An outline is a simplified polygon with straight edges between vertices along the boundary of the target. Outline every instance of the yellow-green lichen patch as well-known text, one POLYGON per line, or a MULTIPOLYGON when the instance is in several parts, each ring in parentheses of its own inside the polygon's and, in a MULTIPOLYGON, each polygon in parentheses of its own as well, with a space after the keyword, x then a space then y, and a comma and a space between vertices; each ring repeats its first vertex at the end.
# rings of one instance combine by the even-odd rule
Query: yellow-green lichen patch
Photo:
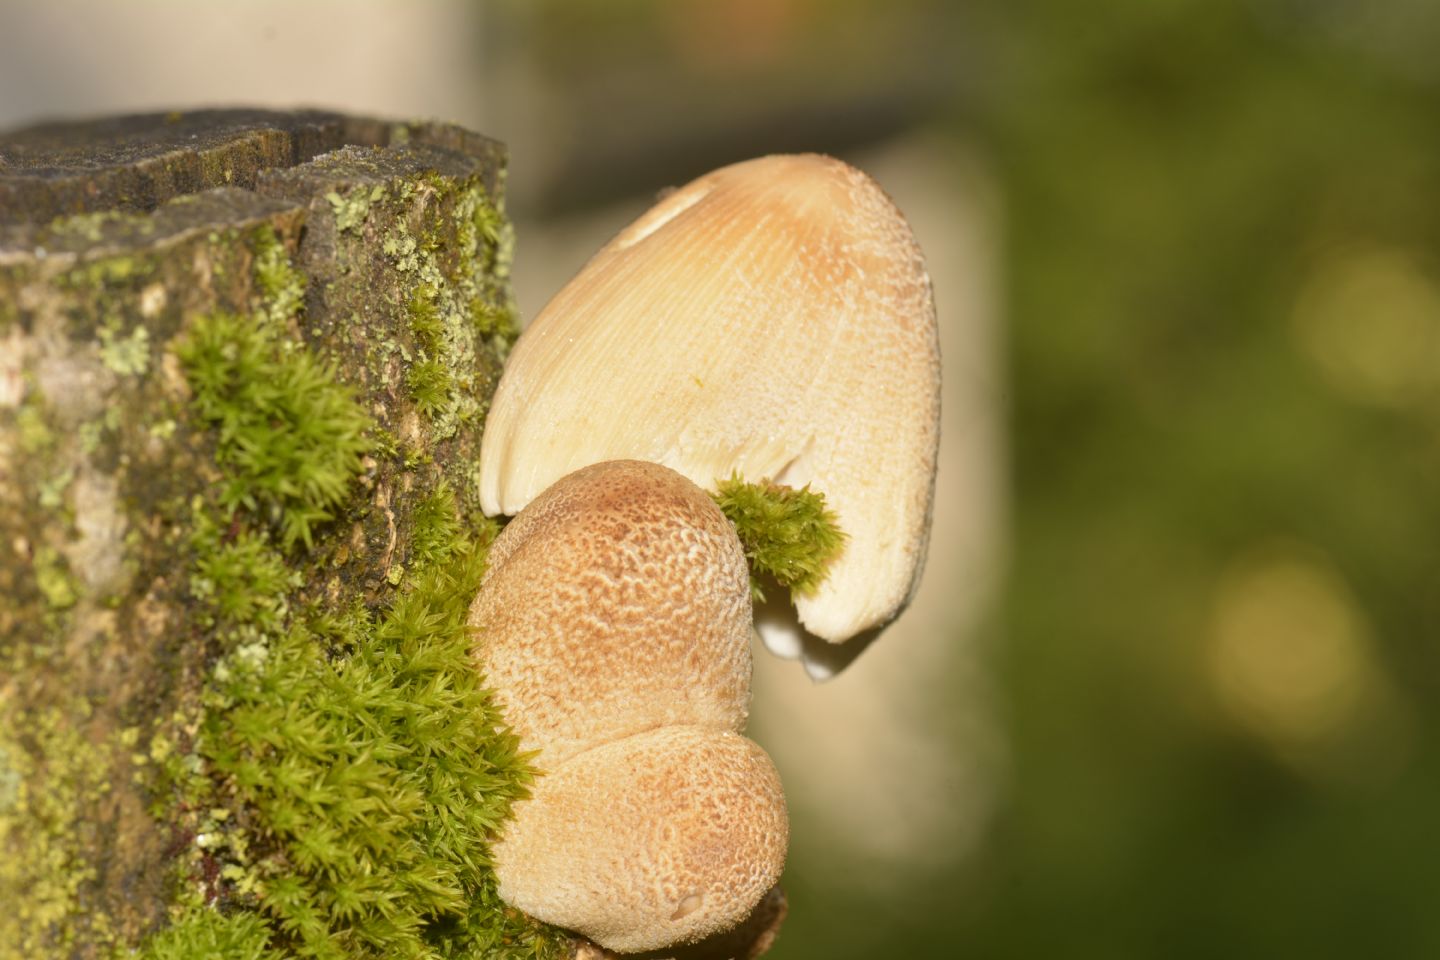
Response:
POLYGON ((20 450, 31 457, 47 453, 56 443, 56 436, 49 428, 40 409, 38 392, 33 390, 25 403, 16 414, 20 450))
POLYGON ((384 201, 386 193, 384 186, 378 185, 371 187, 360 187, 347 191, 343 194, 334 190, 326 194, 325 199, 330 203, 335 220, 337 231, 341 233, 357 230, 362 226, 368 217, 371 204, 384 201))
POLYGON ((75 942, 83 930, 91 934, 104 927, 104 918, 81 910, 80 892, 96 873, 85 857, 86 844, 81 835, 86 810, 96 808, 107 791, 108 759, 82 737, 57 708, 26 716, 0 715, 0 905, 0 960, 30 960, 75 942))
POLYGON ((517 331, 504 277, 508 224, 500 210, 490 202, 477 177, 458 186, 436 178, 427 178, 416 188, 407 183, 390 191, 398 198, 408 199, 406 186, 422 198, 420 219, 414 227, 403 216, 395 220, 385 234, 382 250, 408 288, 405 309, 417 354, 405 377, 409 395, 429 422, 433 441, 447 440, 462 426, 480 421, 485 412, 485 398, 491 386, 478 353, 485 348, 502 358, 517 331))
POLYGON ((63 558, 58 551, 48 545, 36 548, 33 561, 35 581, 50 609, 55 611, 67 609, 76 603, 79 596, 77 586, 63 558))
POLYGON ((297 316, 303 305, 307 280, 303 273, 293 265, 284 245, 278 238, 273 228, 267 224, 255 231, 251 241, 255 259, 253 268, 256 284, 264 298, 266 313, 271 320, 277 322, 288 321, 297 316))
POLYGON ((69 270, 58 279, 61 286, 77 290, 102 291, 110 287, 127 286, 150 275, 154 269, 154 264, 145 258, 128 255, 120 255, 85 262, 69 270))
POLYGON ((100 329, 100 358, 106 368, 122 376, 140 375, 148 368, 150 357, 150 345, 148 329, 143 326, 137 326, 127 335, 122 335, 117 324, 107 324, 100 329))

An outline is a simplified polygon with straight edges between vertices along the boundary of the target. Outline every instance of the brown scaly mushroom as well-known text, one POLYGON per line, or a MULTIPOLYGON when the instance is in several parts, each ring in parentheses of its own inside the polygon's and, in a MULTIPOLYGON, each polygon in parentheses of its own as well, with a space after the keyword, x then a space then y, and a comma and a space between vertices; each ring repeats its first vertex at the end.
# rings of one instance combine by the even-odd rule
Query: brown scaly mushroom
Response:
POLYGON ((688 724, 735 732, 744 728, 749 706, 751 616, 746 560, 733 528, 708 495, 671 470, 641 461, 613 461, 585 467, 557 482, 510 523, 490 549, 488 570, 469 619, 484 632, 478 651, 480 666, 525 750, 544 749, 544 761, 552 767, 594 745, 667 724, 688 724))
POLYGON ((587 750, 540 778, 493 851, 500 897, 529 914, 580 932, 602 946, 621 952, 650 951, 692 942, 726 931, 745 920, 780 877, 788 841, 788 825, 782 787, 773 765, 759 745, 736 733, 680 725, 661 727, 587 750))
POLYGON ((747 480, 811 486, 825 496, 849 542, 815 592, 795 599, 800 622, 813 634, 835 643, 885 625, 907 603, 917 585, 927 542, 938 438, 939 398, 938 336, 931 286, 920 251, 903 217, 873 179, 838 160, 816 155, 769 156, 719 169, 673 192, 604 246, 537 316, 515 346, 495 396, 483 440, 480 474, 482 508, 488 513, 514 514, 563 474, 597 461, 629 457, 665 464, 707 489, 738 471, 747 480))
POLYGON ((747 568, 735 531, 706 493, 668 468, 635 460, 593 464, 561 479, 515 518, 491 547, 489 571, 469 615, 477 634, 477 659, 498 704, 541 770, 530 799, 518 803, 493 853, 500 894, 509 903, 548 922, 580 932, 606 948, 622 951, 654 950, 697 940, 744 924, 779 879, 789 839, 785 807, 777 773, 761 748, 738 734, 746 719, 749 698, 751 622, 747 568))

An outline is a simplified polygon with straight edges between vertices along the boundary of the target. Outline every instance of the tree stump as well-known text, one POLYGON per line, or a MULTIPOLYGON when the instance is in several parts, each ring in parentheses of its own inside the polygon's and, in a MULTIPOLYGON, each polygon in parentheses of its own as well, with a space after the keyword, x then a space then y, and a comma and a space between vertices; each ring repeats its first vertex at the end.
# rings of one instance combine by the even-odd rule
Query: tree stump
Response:
MULTIPOLYGON (((474 478, 485 411, 516 329, 507 277, 511 234, 503 213, 504 147, 449 124, 387 122, 328 113, 230 110, 146 115, 41 126, 0 135, 0 957, 269 958, 605 956, 598 948, 518 914, 499 902, 483 852, 531 773, 474 674, 464 622, 495 526, 479 513, 474 478)), ((767 949, 786 907, 777 888, 738 931, 676 956, 753 957, 767 949)))
MULTIPOLYGON (((0 958, 93 957, 139 946, 145 956, 258 955, 247 944, 289 955, 369 956, 386 943, 385 921, 409 954, 479 956, 481 934, 555 952, 569 941, 502 910, 464 863, 439 867, 414 850, 402 865, 447 889, 435 897, 482 899, 489 916, 455 905, 407 920, 346 887, 303 888, 335 865, 307 868, 298 827, 263 821, 264 805, 295 815, 244 777, 267 765, 307 767, 296 731, 233 732, 217 705, 237 698, 237 669, 257 691, 285 643, 295 669, 315 671, 318 690, 346 679, 402 599, 445 621, 444 604, 424 594, 454 580, 488 533, 472 496, 484 411, 515 329, 506 278, 509 236, 501 201, 505 156, 501 144, 450 125, 385 122, 318 112, 202 111, 41 126, 0 136, 0 905, 0 958), (264 923, 183 926, 216 905, 264 923)), ((489 727, 500 759, 473 761, 494 775, 502 809, 524 771, 489 727)), ((291 785, 317 795, 294 801, 322 824, 333 782, 291 785)), ((434 625, 421 624, 397 643, 437 644, 434 625)), ((356 759, 341 752, 308 764, 315 775, 356 759)), ((454 662, 434 666, 424 683, 451 684, 454 662)), ((406 750, 405 735, 385 730, 374 746, 406 750)), ((437 697, 440 724, 465 701, 437 697)), ((357 707, 355 724, 396 718, 357 707)), ((383 852, 338 850, 320 857, 381 857, 383 852)))

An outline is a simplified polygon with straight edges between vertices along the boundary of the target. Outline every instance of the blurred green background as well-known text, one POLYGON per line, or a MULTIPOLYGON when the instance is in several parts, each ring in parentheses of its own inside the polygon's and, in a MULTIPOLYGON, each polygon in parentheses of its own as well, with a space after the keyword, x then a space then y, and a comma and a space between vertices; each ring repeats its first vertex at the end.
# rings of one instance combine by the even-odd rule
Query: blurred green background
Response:
POLYGON ((793 664, 758 664, 755 734, 775 755, 792 793, 796 837, 786 881, 792 910, 773 957, 1419 957, 1440 955, 1440 643, 1440 8, 1428 0, 1031 0, 798 0, 451 3, 57 3, 0 6, 0 120, 227 102, 310 104, 460 120, 510 142, 520 304, 527 315, 659 190, 744 156, 805 149, 836 153, 871 170, 912 218, 932 263, 946 349, 946 415, 932 562, 915 609, 836 681, 813 687, 793 664))

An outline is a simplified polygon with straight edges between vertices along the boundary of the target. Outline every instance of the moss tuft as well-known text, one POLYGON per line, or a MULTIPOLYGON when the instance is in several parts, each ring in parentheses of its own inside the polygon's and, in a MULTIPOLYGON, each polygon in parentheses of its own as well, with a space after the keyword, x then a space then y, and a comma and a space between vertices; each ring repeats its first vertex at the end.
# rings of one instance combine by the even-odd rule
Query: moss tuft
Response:
POLYGON ((412 516, 411 558, 413 562, 426 565, 442 564, 449 560, 455 549, 462 531, 457 512, 456 498, 449 486, 442 482, 438 487, 418 503, 412 516))
POLYGON ((444 327, 435 303, 436 291, 432 286, 420 285, 407 302, 407 315, 410 328, 417 341, 424 349, 434 352, 442 348, 443 342, 444 327))
MULTIPOLYGON (((374 615, 361 608, 295 618, 283 631, 268 637, 263 651, 244 646, 222 661, 209 692, 199 751, 225 803, 243 812, 230 830, 250 829, 255 836, 244 844, 209 838, 212 848, 245 846, 258 892, 257 907, 271 919, 276 946, 301 957, 356 958, 554 955, 561 939, 497 905, 484 851, 528 778, 525 761, 484 690, 471 659, 466 615, 482 574, 492 525, 462 531, 449 494, 437 491, 424 505, 429 536, 411 578, 384 610, 374 615), (493 954, 479 949, 487 942, 507 949, 493 954)), ((240 611, 256 622, 254 607, 240 611)))
POLYGON ((406 383, 411 396, 420 412, 433 417, 444 410, 451 397, 454 379, 445 363, 438 359, 417 360, 406 373, 406 383))
POLYGON ((269 932, 261 917, 249 913, 238 913, 227 916, 207 907, 193 907, 172 925, 149 940, 139 954, 138 960, 280 960, 280 955, 268 948, 269 932))
POLYGON ((276 527, 286 549, 301 541, 309 548, 315 526, 333 517, 332 511, 344 501, 351 481, 361 468, 361 458, 371 447, 369 417, 356 400, 352 390, 338 382, 333 364, 285 340, 276 322, 261 313, 248 318, 223 312, 200 316, 176 350, 194 393, 194 408, 201 419, 218 427, 218 459, 229 475, 220 499, 226 508, 256 510, 276 527))
POLYGON ((763 575, 773 576, 779 584, 802 596, 816 589, 826 577, 831 563, 843 550, 846 537, 837 524, 835 516, 826 506, 823 494, 805 487, 797 489, 767 481, 748 483, 736 476, 718 483, 714 499, 735 527, 750 563, 752 593, 757 603, 765 598, 759 582, 763 575))
POLYGON ((242 529, 230 539, 202 508, 196 511, 195 529, 190 540, 197 558, 190 580, 190 591, 206 608, 203 625, 210 627, 220 624, 241 624, 267 634, 279 629, 287 609, 284 597, 301 584, 299 576, 288 568, 282 556, 271 547, 266 536, 242 529))

